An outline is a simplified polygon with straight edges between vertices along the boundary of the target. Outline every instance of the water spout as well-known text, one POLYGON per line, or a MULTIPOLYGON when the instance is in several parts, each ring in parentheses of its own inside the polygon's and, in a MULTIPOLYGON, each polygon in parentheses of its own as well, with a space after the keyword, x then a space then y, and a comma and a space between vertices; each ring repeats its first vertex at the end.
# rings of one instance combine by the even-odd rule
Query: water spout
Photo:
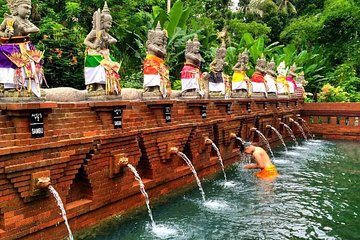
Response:
POLYGON ((177 147, 171 147, 169 151, 170 154, 173 155, 178 153, 179 151, 177 147))
POLYGON ((50 192, 54 197, 56 201, 59 208, 60 208, 61 214, 63 218, 69 234, 69 240, 73 240, 74 239, 68 222, 65 209, 62 201, 58 193, 51 184, 50 186, 49 184, 48 188, 50 192))
POLYGON ((205 193, 202 187, 200 179, 199 179, 196 171, 193 165, 186 155, 184 153, 180 152, 178 152, 177 155, 183 159, 187 164, 192 172, 195 178, 199 189, 202 196, 202 198, 204 202, 206 201, 205 194, 205 193))
POLYGON ((51 183, 50 178, 48 177, 39 177, 41 178, 37 178, 36 181, 35 186, 36 184, 36 188, 41 189, 48 189, 51 183))
POLYGON ((223 162, 220 151, 219 150, 215 143, 212 143, 212 146, 216 152, 220 163, 222 168, 222 170, 224 177, 226 183, 227 181, 227 177, 225 171, 223 162))
POLYGON ((286 152, 288 152, 287 147, 284 141, 282 136, 277 129, 270 125, 267 125, 266 128, 269 128, 275 132, 280 140, 281 140, 282 144, 283 145, 286 152))
POLYGON ((244 144, 245 141, 241 138, 239 137, 234 133, 230 133, 230 137, 231 139, 235 139, 241 142, 241 144, 244 144))
POLYGON ((136 180, 138 181, 141 193, 142 193, 145 199, 145 202, 147 206, 148 212, 151 222, 151 224, 153 228, 156 227, 155 221, 154 221, 151 209, 150 204, 149 198, 147 192, 145 191, 145 187, 141 178, 133 165, 129 164, 127 164, 127 165, 131 171, 132 171, 134 175, 136 180))
POLYGON ((238 136, 234 133, 230 133, 230 135, 229 133, 230 139, 236 139, 237 137, 238 136))
POLYGON ((303 129, 299 123, 297 121, 293 120, 293 124, 294 122, 295 124, 301 132, 305 140, 307 141, 307 138, 305 133, 303 129))
POLYGON ((307 120, 302 119, 304 118, 298 117, 298 119, 302 121, 305 128, 308 134, 308 136, 310 136, 313 141, 314 139, 313 134, 312 134, 308 125, 306 121, 307 120))
POLYGON ((273 152, 271 148, 270 144, 267 139, 260 131, 255 128, 251 128, 251 131, 254 131, 259 134, 260 138, 264 141, 270 153, 271 153, 272 159, 275 159, 273 152))
POLYGON ((298 147, 298 143, 294 134, 293 133, 292 129, 286 124, 282 122, 279 123, 281 124, 287 129, 288 133, 292 138, 296 146, 297 147, 298 147))
POLYGON ((204 144, 207 145, 211 145, 213 142, 210 138, 206 137, 204 139, 204 144))

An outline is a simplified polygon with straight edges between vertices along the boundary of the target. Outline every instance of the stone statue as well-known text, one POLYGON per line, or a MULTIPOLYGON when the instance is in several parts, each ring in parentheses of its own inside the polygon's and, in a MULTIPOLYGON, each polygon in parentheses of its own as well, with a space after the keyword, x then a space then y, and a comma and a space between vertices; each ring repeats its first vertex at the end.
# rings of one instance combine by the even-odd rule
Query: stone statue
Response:
POLYGON ((267 85, 266 85, 264 77, 266 73, 266 60, 263 55, 260 59, 257 59, 257 63, 255 67, 255 71, 253 75, 252 76, 251 81, 253 89, 252 96, 255 97, 267 97, 267 85))
POLYGON ((281 62, 277 68, 278 75, 276 80, 278 92, 278 97, 287 97, 289 87, 288 83, 286 79, 286 75, 288 70, 285 65, 285 61, 281 62))
POLYGON ((198 40, 197 36, 195 36, 193 42, 189 39, 186 45, 185 59, 186 59, 184 66, 181 73, 182 93, 182 97, 189 98, 193 98, 204 97, 205 91, 204 87, 202 86, 203 80, 202 82, 203 76, 200 70, 200 65, 203 60, 200 53, 200 43, 198 40))
POLYGON ((209 88, 209 96, 212 97, 225 97, 230 96, 229 90, 229 77, 225 74, 223 72, 224 67, 228 65, 225 60, 226 52, 227 50, 225 45, 225 41, 222 41, 222 43, 221 47, 217 49, 215 58, 210 64, 209 88))
POLYGON ((121 92, 119 71, 120 69, 120 65, 111 55, 109 51, 110 44, 114 44, 118 41, 108 33, 112 25, 112 18, 107 3, 105 2, 102 12, 99 8, 93 15, 93 28, 84 40, 84 43, 87 47, 85 53, 86 53, 85 60, 85 85, 90 96, 113 95, 119 95, 121 92))
POLYGON ((171 86, 169 78, 169 71, 167 67, 164 63, 167 53, 166 49, 167 43, 167 30, 162 30, 159 22, 155 30, 149 30, 148 35, 148 39, 146 43, 147 51, 147 55, 144 61, 144 89, 143 98, 162 98, 169 97, 171 94, 171 86))
POLYGON ((286 79, 288 83, 289 87, 289 95, 293 97, 295 93, 295 91, 297 87, 296 83, 294 79, 295 77, 296 79, 296 72, 295 74, 296 68, 296 64, 294 63, 290 68, 287 76, 286 79))
POLYGON ((238 55, 238 61, 234 67, 232 68, 234 72, 232 79, 232 97, 250 97, 251 95, 252 89, 252 85, 250 79, 246 74, 246 72, 248 69, 247 65, 249 60, 248 53, 246 50, 242 53, 238 55))
POLYGON ((34 96, 41 97, 40 86, 45 79, 42 67, 43 52, 36 50, 34 46, 30 41, 29 34, 36 33, 40 30, 32 23, 28 19, 31 13, 31 0, 8 0, 7 4, 11 12, 11 15, 6 14, 4 20, 0 26, 0 96, 11 97, 29 97, 34 96))
POLYGON ((296 83, 297 87, 295 91, 295 96, 298 98, 302 98, 306 97, 306 93, 304 88, 308 83, 305 79, 303 70, 297 77, 296 79, 296 83))
POLYGON ((273 57, 269 63, 268 61, 267 68, 267 72, 264 78, 267 85, 267 91, 268 97, 277 97, 277 89, 276 78, 276 74, 274 70, 275 66, 275 63, 273 57))

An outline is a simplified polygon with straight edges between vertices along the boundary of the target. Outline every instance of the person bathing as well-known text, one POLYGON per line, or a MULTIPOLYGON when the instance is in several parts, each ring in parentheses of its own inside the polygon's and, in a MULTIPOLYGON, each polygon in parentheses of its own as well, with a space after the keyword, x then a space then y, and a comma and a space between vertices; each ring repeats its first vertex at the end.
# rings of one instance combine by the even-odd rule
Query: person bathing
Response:
POLYGON ((242 148, 243 146, 243 151, 247 154, 251 155, 254 160, 257 163, 252 163, 244 165, 244 169, 261 169, 261 171, 255 173, 255 174, 258 178, 265 179, 271 179, 275 178, 279 175, 276 168, 272 163, 269 156, 263 148, 255 146, 250 142, 244 142, 242 148))

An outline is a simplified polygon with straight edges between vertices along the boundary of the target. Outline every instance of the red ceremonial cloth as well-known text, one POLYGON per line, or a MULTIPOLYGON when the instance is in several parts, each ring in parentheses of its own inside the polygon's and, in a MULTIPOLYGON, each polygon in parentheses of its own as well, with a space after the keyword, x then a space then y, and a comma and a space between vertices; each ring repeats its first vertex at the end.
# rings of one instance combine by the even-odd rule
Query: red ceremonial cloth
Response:
POLYGON ((200 73, 200 77, 201 77, 200 69, 196 66, 192 64, 185 64, 182 70, 181 75, 181 79, 192 79, 196 77, 194 76, 198 73, 200 73))
POLYGON ((297 85, 295 81, 292 76, 287 76, 286 79, 288 82, 292 82, 294 85, 294 89, 298 88, 297 87, 297 85))
POLYGON ((252 75, 251 82, 264 83, 264 77, 261 73, 257 72, 256 72, 252 75))

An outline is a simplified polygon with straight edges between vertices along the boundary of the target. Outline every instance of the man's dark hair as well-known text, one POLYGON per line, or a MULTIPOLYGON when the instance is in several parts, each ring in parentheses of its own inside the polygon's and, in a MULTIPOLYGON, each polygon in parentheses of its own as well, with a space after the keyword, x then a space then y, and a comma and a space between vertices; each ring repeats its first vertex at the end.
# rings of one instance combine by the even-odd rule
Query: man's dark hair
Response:
POLYGON ((249 141, 243 141, 245 142, 241 142, 239 148, 240 146, 240 152, 244 152, 245 148, 249 147, 250 145, 251 147, 251 142, 249 141))

